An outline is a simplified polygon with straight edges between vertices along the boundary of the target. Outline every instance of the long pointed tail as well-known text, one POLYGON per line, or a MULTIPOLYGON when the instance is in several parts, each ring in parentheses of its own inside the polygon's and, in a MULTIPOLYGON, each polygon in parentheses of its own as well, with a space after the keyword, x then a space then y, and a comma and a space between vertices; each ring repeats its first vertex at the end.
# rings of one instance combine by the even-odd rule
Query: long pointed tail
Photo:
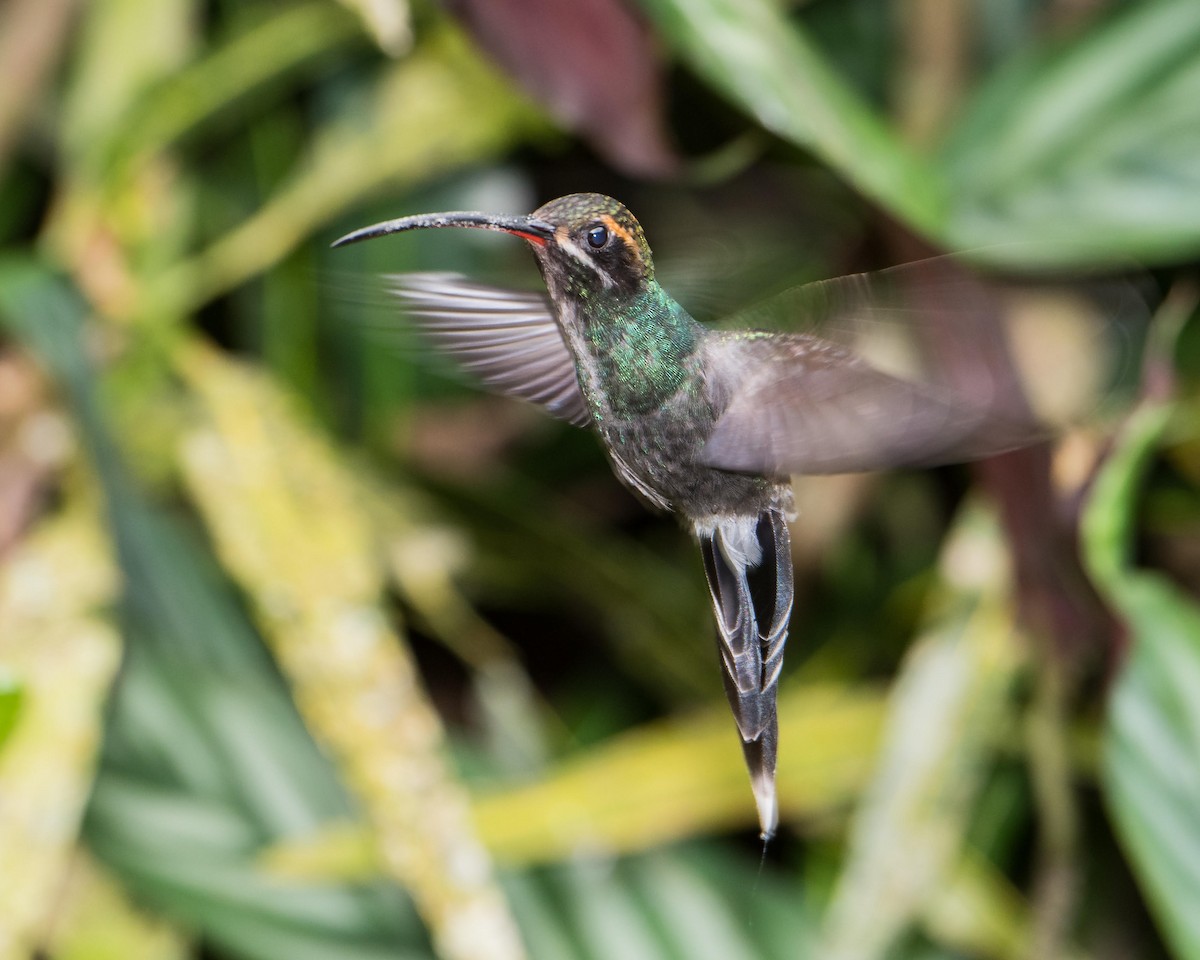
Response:
POLYGON ((718 624, 725 687, 741 736, 764 841, 773 835, 778 823, 775 777, 778 729, 775 699, 793 599, 793 575, 788 528, 782 511, 772 507, 759 515, 722 521, 699 533, 705 568, 718 624))

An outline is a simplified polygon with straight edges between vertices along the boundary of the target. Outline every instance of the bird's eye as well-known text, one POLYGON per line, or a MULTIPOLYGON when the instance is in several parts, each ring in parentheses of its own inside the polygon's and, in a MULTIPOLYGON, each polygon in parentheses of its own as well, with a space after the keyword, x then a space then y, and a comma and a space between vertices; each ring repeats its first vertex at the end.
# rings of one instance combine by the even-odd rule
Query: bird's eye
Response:
POLYGON ((607 243, 609 239, 609 233, 606 227, 598 225, 591 228, 587 233, 587 240, 590 246, 597 249, 604 247, 607 243))

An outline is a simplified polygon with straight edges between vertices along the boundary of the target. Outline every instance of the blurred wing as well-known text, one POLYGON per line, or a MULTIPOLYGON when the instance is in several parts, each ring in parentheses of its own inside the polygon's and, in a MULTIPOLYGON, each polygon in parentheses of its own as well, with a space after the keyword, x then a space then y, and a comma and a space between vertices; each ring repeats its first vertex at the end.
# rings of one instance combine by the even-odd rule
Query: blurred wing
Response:
POLYGON ((940 464, 989 456, 1039 441, 1096 410, 1114 390, 1122 373, 1138 369, 1131 361, 1148 316, 1144 301, 1130 283, 1010 283, 981 278, 951 258, 943 257, 873 274, 856 275, 791 289, 734 318, 740 324, 769 332, 787 324, 806 333, 717 332, 711 369, 721 371, 712 383, 724 412, 703 454, 707 463, 730 470, 775 473, 833 473, 940 464))
POLYGON ((1033 419, 935 387, 913 383, 881 371, 840 345, 805 335, 772 334, 749 338, 730 333, 713 338, 714 385, 726 405, 701 456, 705 463, 724 470, 774 475, 858 472, 902 466, 924 466, 983 457, 1028 444, 1045 435, 1047 429, 1033 419))
POLYGON ((719 326, 723 330, 747 329, 806 334, 844 346, 880 371, 978 407, 998 406, 1022 418, 1031 407, 1039 420, 1061 427, 1091 415, 1112 397, 1130 392, 1140 366, 1137 359, 1150 317, 1143 293, 1131 280, 1078 277, 1008 279, 982 275, 954 257, 942 256, 869 274, 859 274, 793 287, 733 315, 719 326))
POLYGON ((578 426, 588 426, 591 418, 577 380, 573 358, 562 338, 545 295, 513 291, 482 285, 452 273, 414 273, 389 276, 388 287, 401 301, 405 313, 415 321, 427 339, 492 390, 538 404, 557 417, 578 426))

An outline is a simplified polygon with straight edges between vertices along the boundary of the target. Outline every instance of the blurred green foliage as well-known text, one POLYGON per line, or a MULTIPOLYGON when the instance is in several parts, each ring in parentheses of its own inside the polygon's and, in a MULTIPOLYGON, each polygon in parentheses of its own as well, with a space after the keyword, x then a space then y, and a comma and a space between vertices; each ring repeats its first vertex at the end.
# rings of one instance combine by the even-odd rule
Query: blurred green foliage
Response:
POLYGON ((1200 7, 1192 0, 1072 3, 1055 0, 460 0, 442 7, 403 0, 11 0, 0 12, 0 958, 50 957, 831 958, 1200 958, 1200 575, 1200 450, 1193 264, 1200 252, 1200 7), (1018 271, 1148 268, 1166 299, 1145 359, 1141 408, 1124 422, 1073 434, 1048 451, 932 474, 799 480, 795 543, 799 596, 781 701, 780 792, 785 831, 761 861, 739 748, 719 687, 701 568, 686 537, 618 489, 592 437, 475 393, 408 340, 386 350, 372 328, 395 329, 379 273, 430 268, 535 283, 519 243, 451 232, 330 252, 340 231, 405 212, 458 208, 521 211, 575 189, 619 195, 647 227, 664 280, 699 316, 716 319, 766 291, 949 249, 1018 271))

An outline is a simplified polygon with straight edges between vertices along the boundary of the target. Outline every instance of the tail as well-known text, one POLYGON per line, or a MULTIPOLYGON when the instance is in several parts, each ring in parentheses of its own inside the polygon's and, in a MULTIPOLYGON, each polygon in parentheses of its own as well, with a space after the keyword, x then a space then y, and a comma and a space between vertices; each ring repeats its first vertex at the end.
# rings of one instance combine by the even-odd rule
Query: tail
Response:
POLYGON ((776 696, 793 599, 793 575, 788 528, 781 509, 771 507, 757 516, 720 521, 698 533, 718 625, 725 687, 742 739, 764 841, 773 835, 778 823, 775 777, 778 730, 776 696))

